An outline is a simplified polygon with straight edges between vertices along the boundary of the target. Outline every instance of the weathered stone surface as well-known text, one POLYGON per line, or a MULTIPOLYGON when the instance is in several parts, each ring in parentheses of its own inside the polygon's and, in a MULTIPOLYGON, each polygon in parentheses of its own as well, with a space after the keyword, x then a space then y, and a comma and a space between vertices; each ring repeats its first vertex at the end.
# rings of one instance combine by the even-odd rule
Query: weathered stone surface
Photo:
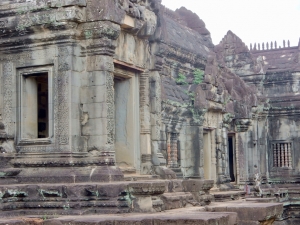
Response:
POLYGON ((72 218, 64 217, 43 222, 45 225, 48 224, 57 223, 66 224, 70 223, 75 224, 80 224, 84 222, 86 224, 93 224, 97 223, 102 224, 110 224, 108 223, 122 224, 177 224, 196 223, 202 225, 208 225, 217 223, 221 225, 231 225, 235 224, 234 213, 230 214, 225 214, 205 213, 198 211, 194 210, 188 211, 175 210, 164 214, 138 214, 124 216, 120 216, 110 215, 106 217, 99 217, 95 216, 87 218, 88 217, 82 217, 78 218, 74 217, 72 218))
MULTIPOLYGON (((259 174, 264 185, 261 189, 262 201, 277 201, 286 204, 283 214, 279 206, 249 202, 229 206, 217 205, 215 210, 238 211, 240 224, 271 224, 277 215, 284 219, 298 215, 299 193, 297 185, 300 171, 299 134, 299 46, 269 49, 248 48, 237 35, 229 31, 218 45, 214 46, 204 22, 194 13, 184 8, 172 11, 162 6, 160 0, 51 0, 1 1, 0 10, 0 183, 0 215, 11 216, 20 214, 77 214, 137 212, 154 212, 196 205, 207 205, 214 201, 230 201, 244 197, 244 192, 230 189, 245 187, 245 192, 251 195, 250 187, 255 174, 259 174), (123 172, 131 175, 126 177, 138 182, 124 182, 123 172), (213 186, 224 192, 208 193, 213 186), (165 181, 151 181, 158 176, 165 181), (279 182, 292 184, 278 187, 279 182)), ((154 215, 142 222, 154 224, 171 223, 178 219, 180 223, 213 223, 194 216, 189 221, 186 215, 175 215, 174 220, 163 213, 160 221, 154 215)), ((219 224, 228 223, 227 215, 219 219, 219 224)), ((101 223, 123 223, 104 219, 101 223)), ((232 215, 229 224, 235 223, 232 215)), ((74 223, 82 223, 76 217, 74 223)), ((11 223, 27 223, 17 220, 11 223)), ((140 218, 133 222, 141 223, 140 218)))
POLYGON ((205 24, 199 17, 198 15, 189 10, 184 7, 180 7, 182 8, 176 10, 175 12, 177 13, 185 20, 188 27, 196 31, 200 34, 203 35, 207 35, 207 38, 211 39, 210 38, 210 32, 206 29, 205 24))
POLYGON ((276 218, 280 216, 282 214, 283 210, 283 205, 278 203, 257 203, 249 204, 245 202, 240 201, 221 203, 217 204, 219 205, 213 205, 205 207, 207 211, 216 212, 220 212, 224 211, 229 212, 236 212, 238 216, 237 218, 238 224, 256 224, 260 223, 264 224, 272 224, 276 218))
POLYGON ((51 0, 51 7, 56 7, 73 6, 81 6, 83 7, 87 5, 86 0, 58 0, 60 1, 56 0, 51 0))

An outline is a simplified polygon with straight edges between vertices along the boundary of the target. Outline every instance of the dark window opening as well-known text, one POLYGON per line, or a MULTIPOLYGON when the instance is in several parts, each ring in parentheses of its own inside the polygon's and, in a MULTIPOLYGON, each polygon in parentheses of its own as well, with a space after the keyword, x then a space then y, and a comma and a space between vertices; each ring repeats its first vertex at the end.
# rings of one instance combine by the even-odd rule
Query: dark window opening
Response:
POLYGON ((49 92, 48 85, 48 75, 46 74, 42 74, 38 76, 37 75, 36 80, 38 88, 38 108, 37 106, 38 114, 38 138, 45 138, 49 137, 49 114, 48 116, 49 109, 48 90, 49 92))
POLYGON ((228 142, 229 158, 229 170, 231 181, 231 182, 235 182, 234 167, 234 141, 233 137, 228 137, 228 142))
POLYGON ((29 74, 24 76, 24 89, 22 98, 24 102, 22 103, 24 112, 23 113, 23 137, 27 139, 45 138, 49 138, 49 92, 48 73, 35 73, 33 74, 29 74))

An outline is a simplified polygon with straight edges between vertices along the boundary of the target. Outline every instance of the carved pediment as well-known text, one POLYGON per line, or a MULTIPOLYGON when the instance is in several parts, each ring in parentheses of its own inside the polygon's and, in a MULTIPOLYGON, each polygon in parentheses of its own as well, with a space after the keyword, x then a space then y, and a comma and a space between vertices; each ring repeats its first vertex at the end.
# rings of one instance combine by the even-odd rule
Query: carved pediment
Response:
POLYGON ((244 132, 248 131, 249 127, 253 124, 251 124, 251 120, 249 119, 238 119, 235 121, 236 127, 236 131, 239 132, 244 132))

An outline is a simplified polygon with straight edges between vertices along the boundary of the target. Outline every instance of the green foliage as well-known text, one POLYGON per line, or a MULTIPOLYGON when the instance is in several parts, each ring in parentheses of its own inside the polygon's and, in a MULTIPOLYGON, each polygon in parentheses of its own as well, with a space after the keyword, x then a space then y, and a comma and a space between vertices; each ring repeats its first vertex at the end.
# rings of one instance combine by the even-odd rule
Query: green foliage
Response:
POLYGON ((179 73, 177 78, 176 79, 176 83, 180 85, 184 85, 188 84, 186 80, 186 76, 184 74, 180 73, 179 73))
POLYGON ((88 39, 92 38, 93 36, 93 32, 90 30, 86 30, 85 33, 85 38, 88 39))
POLYGON ((195 92, 189 92, 188 95, 193 102, 195 99, 195 92))
POLYGON ((188 102, 189 106, 193 106, 194 105, 196 93, 191 91, 186 90, 185 93, 186 94, 187 94, 190 100, 189 104, 188 102))
POLYGON ((204 73, 205 72, 199 69, 195 69, 193 73, 194 77, 194 84, 201 84, 203 81, 204 73))

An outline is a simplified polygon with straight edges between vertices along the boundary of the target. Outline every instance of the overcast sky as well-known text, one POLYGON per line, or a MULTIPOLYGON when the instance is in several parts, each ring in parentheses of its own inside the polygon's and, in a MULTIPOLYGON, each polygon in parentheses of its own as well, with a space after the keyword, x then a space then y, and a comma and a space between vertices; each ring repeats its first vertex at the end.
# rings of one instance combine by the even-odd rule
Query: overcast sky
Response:
POLYGON ((240 37, 246 45, 250 46, 250 43, 257 43, 277 41, 277 45, 282 47, 283 40, 290 40, 292 46, 298 45, 300 34, 300 0, 162 0, 162 4, 171 9, 174 10, 183 6, 198 14, 201 19, 205 22, 207 29, 211 32, 211 36, 214 44, 218 44, 229 29, 230 30, 240 37))

